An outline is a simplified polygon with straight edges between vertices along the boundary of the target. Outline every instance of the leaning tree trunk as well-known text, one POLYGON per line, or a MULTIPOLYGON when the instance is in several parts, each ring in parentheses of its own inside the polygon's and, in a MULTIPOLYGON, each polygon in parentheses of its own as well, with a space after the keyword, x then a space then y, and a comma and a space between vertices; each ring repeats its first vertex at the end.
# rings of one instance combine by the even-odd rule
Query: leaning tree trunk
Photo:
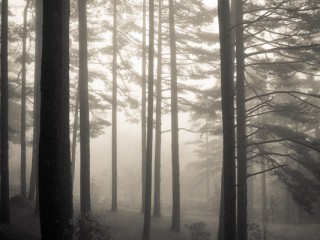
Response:
POLYGON ((21 84, 21 123, 20 130, 21 128, 20 135, 21 157, 21 170, 20 174, 21 188, 21 196, 26 199, 26 143, 26 75, 27 53, 26 47, 27 33, 27 17, 29 5, 30 0, 27 0, 23 15, 23 29, 22 42, 23 40, 22 47, 22 68, 21 75, 22 73, 21 84))
POLYGON ((71 155, 71 161, 72 183, 74 183, 76 158, 77 137, 78 130, 79 116, 79 86, 78 84, 76 96, 76 101, 74 111, 74 116, 73 129, 72 138, 71 155))
POLYGON ((9 177, 8 154, 8 0, 2 0, 1 17, 1 128, 1 176, 0 213, 0 222, 5 223, 10 223, 9 198, 9 177))
POLYGON ((154 0, 149 0, 149 54, 148 61, 149 65, 148 82, 148 108, 147 131, 147 139, 146 162, 146 175, 145 198, 144 221, 143 233, 142 240, 149 240, 150 238, 151 205, 152 185, 152 157, 153 135, 153 81, 154 75, 153 77, 154 63, 154 0))
POLYGON ((236 77, 237 75, 236 84, 236 92, 237 126, 237 240, 247 240, 247 157, 246 124, 245 94, 245 65, 243 30, 244 32, 243 23, 243 0, 236 0, 236 64, 236 77))
POLYGON ((162 85, 162 81, 161 77, 162 69, 162 0, 159 0, 159 11, 158 9, 159 14, 158 33, 158 51, 157 74, 156 97, 156 128, 155 149, 155 153, 154 182, 154 211, 153 215, 156 217, 161 217, 161 123, 161 117, 162 85))
POLYGON ((141 103, 142 107, 141 114, 141 142, 142 166, 141 173, 142 181, 142 205, 141 212, 144 212, 145 206, 145 181, 146 175, 145 177, 146 165, 146 2, 147 1, 143 0, 143 21, 142 48, 142 94, 141 103))
POLYGON ((80 120, 80 197, 81 213, 91 212, 90 182, 90 137, 89 114, 88 85, 87 46, 87 27, 86 0, 78 0, 79 31, 79 86, 80 120))
POLYGON ((72 240, 72 220, 73 216, 71 170, 69 126, 69 20, 70 8, 69 1, 59 0, 43 0, 43 43, 41 75, 41 102, 39 156, 39 188, 41 239, 46 240, 72 240))
POLYGON ((113 3, 114 10, 113 13, 113 56, 112 73, 113 77, 112 96, 112 203, 111 210, 113 211, 117 211, 117 16, 116 18, 117 12, 117 3, 115 0, 113 3))
POLYGON ((178 102, 177 91, 178 93, 177 84, 177 77, 176 54, 176 43, 175 28, 174 5, 173 0, 169 0, 169 17, 170 39, 170 56, 171 64, 170 62, 171 74, 171 126, 172 148, 172 194, 173 198, 172 217, 171 229, 177 232, 180 232, 180 184, 179 161, 179 138, 178 133, 178 102))
POLYGON ((234 107, 234 103, 233 64, 231 35, 230 12, 230 6, 229 1, 218 0, 218 10, 220 46, 221 70, 221 96, 223 131, 223 164, 224 176, 223 181, 224 203, 224 240, 236 240, 236 203, 235 199, 236 195, 235 182, 235 138, 234 107))

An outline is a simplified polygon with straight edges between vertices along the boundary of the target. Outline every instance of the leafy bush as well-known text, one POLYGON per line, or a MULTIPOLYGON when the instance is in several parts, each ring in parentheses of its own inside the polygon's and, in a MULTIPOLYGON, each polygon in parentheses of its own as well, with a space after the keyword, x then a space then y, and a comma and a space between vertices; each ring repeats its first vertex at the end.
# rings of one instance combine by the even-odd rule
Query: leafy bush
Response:
POLYGON ((262 233, 260 225, 256 223, 248 223, 248 240, 261 240, 262 238, 262 233))
POLYGON ((77 240, 110 240, 112 239, 110 226, 103 224, 99 221, 99 217, 90 213, 85 213, 87 214, 82 214, 76 219, 74 229, 74 239, 77 240))
POLYGON ((210 233, 205 229, 206 225, 204 222, 200 221, 198 222, 196 222, 189 225, 187 224, 185 224, 185 227, 189 230, 190 234, 190 236, 191 240, 209 240, 210 238, 210 233))

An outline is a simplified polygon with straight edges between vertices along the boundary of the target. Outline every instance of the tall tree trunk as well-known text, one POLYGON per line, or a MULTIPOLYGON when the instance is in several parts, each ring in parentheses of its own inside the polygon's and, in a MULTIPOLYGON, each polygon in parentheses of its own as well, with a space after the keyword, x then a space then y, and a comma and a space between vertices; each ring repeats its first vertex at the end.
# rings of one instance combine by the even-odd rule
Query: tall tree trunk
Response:
POLYGON ((81 213, 86 213, 91 211, 90 183, 90 137, 89 114, 88 87, 88 83, 87 48, 87 23, 86 4, 87 0, 78 0, 79 31, 79 91, 80 113, 80 168, 80 191, 81 213))
POLYGON ((41 239, 46 240, 72 240, 72 221, 69 220, 73 218, 72 195, 71 168, 70 153, 69 120, 69 25, 70 5, 69 1, 59 0, 54 1, 48 0, 43 0, 43 42, 41 77, 41 110, 39 152, 39 188, 41 239))
POLYGON ((141 171, 142 183, 142 205, 141 212, 144 212, 145 206, 145 188, 146 182, 145 184, 146 172, 145 174, 146 168, 146 0, 143 0, 143 24, 142 45, 142 95, 141 102, 142 106, 141 115, 141 144, 142 150, 141 148, 142 160, 142 167, 141 171))
POLYGON ((148 108, 147 131, 147 139, 146 162, 146 175, 145 198, 144 223, 143 233, 142 240, 149 240, 150 238, 151 205, 152 185, 152 157, 153 135, 153 82, 154 74, 153 76, 154 64, 154 0, 149 0, 149 52, 148 61, 149 65, 148 78, 148 108))
POLYGON ((221 91, 223 131, 223 166, 224 174, 223 181, 224 203, 224 240, 236 240, 236 200, 235 177, 235 135, 234 110, 234 106, 233 61, 232 55, 233 49, 231 40, 230 7, 229 1, 218 0, 218 10, 220 46, 221 70, 221 91))
POLYGON ((1 176, 0 213, 0 222, 5 223, 10 223, 9 198, 9 175, 8 152, 8 0, 2 0, 1 17, 1 128, 1 176))
POLYGON ((245 76, 244 72, 245 68, 244 58, 245 58, 244 54, 243 25, 243 0, 236 0, 236 45, 236 73, 237 78, 236 85, 237 128, 237 232, 238 240, 247 240, 247 157, 246 124, 245 96, 245 76))
POLYGON ((76 100, 74 113, 74 117, 73 130, 72 137, 71 156, 71 163, 72 183, 74 183, 75 168, 76 154, 77 140, 77 136, 79 120, 79 84, 78 84, 76 96, 76 100))
POLYGON ((266 177, 265 168, 265 164, 263 161, 261 164, 261 169, 262 175, 261 173, 262 194, 262 220, 264 224, 267 220, 267 200, 266 183, 266 177))
POLYGON ((42 0, 36 0, 35 3, 35 57, 34 80, 34 92, 33 115, 34 119, 33 126, 33 137, 32 160, 32 166, 30 180, 30 184, 28 196, 28 200, 30 201, 34 200, 35 193, 38 188, 37 176, 38 168, 39 141, 40 117, 40 105, 41 101, 40 96, 41 95, 40 90, 41 68, 42 41, 42 0))
POLYGON ((210 195, 210 168, 209 151, 209 147, 208 130, 208 122, 206 118, 206 121, 206 154, 206 188, 207 202, 207 206, 209 210, 211 204, 210 195))
POLYGON ((179 161, 179 142, 178 130, 178 100, 177 95, 178 91, 177 86, 177 77, 176 54, 176 43, 175 28, 174 5, 173 0, 169 0, 169 17, 170 39, 170 55, 171 81, 171 122, 172 154, 172 195, 173 199, 172 214, 172 218, 171 229, 177 232, 180 232, 180 184, 179 161))
POLYGON ((221 183, 220 198, 219 215, 219 220, 218 231, 217 240, 222 240, 226 239, 224 237, 224 203, 224 173, 223 168, 222 166, 221 177, 221 183))
POLYGON ((112 102, 112 203, 111 210, 113 211, 117 211, 117 16, 116 18, 117 12, 117 1, 113 1, 114 12, 113 13, 113 58, 112 71, 113 79, 112 102))
POLYGON ((26 47, 27 33, 27 17, 29 5, 29 0, 27 0, 23 15, 23 29, 22 42, 23 40, 22 47, 22 70, 21 93, 21 129, 20 134, 21 156, 21 173, 20 171, 21 195, 24 198, 28 197, 26 195, 26 75, 27 53, 26 47))
MULTIPOLYGON (((247 208, 248 214, 248 221, 250 222, 254 222, 254 186, 253 177, 249 177, 251 178, 248 178, 247 183, 248 189, 247 193, 248 199, 248 210, 247 208)), ((251 175, 253 172, 253 167, 251 162, 249 169, 251 175)))
POLYGON ((156 126, 155 153, 154 184, 154 211, 153 215, 156 217, 161 217, 161 131, 161 127, 162 121, 161 117, 162 85, 162 28, 162 0, 159 0, 159 8, 158 12, 159 16, 158 31, 158 54, 157 69, 156 102, 156 126))

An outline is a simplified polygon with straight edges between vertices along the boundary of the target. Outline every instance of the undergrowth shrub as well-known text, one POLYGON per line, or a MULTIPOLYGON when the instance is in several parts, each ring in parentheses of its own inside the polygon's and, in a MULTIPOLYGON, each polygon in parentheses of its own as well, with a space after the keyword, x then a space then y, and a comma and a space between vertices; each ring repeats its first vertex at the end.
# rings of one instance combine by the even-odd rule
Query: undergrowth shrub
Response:
POLYGON ((101 221, 99 221, 99 217, 90 213, 85 213, 87 214, 82 214, 78 216, 75 220, 74 229, 74 240, 112 240, 111 229, 111 227, 105 224, 101 223, 101 221))
POLYGON ((248 223, 248 240, 261 240, 262 238, 262 233, 260 225, 256 223, 248 223))
POLYGON ((206 224, 204 222, 200 221, 199 222, 195 222, 189 225, 187 224, 185 224, 185 227, 189 230, 190 234, 190 236, 191 240, 209 240, 210 238, 210 233, 204 228, 206 228, 206 224))

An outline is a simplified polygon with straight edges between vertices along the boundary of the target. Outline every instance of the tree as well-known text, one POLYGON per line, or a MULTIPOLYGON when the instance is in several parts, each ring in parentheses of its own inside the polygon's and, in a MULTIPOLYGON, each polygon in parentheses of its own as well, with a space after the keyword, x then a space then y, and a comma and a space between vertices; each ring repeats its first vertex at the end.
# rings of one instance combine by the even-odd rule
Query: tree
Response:
POLYGON ((245 62, 244 47, 244 43, 243 10, 243 0, 236 0, 235 8, 236 8, 236 51, 236 105, 237 113, 236 117, 237 121, 237 240, 247 240, 247 171, 247 147, 246 126, 245 91, 245 62))
POLYGON ((90 136, 89 113, 88 86, 88 82, 87 49, 87 27, 86 0, 78 0, 79 33, 79 92, 80 114, 80 178, 80 191, 81 213, 86 213, 91 211, 90 188, 90 136))
POLYGON ((171 143, 172 151, 172 194, 173 200, 171 229, 177 232, 180 232, 180 175, 179 170, 179 148, 178 109, 178 101, 177 78, 177 74, 176 51, 176 43, 175 28, 174 5, 173 0, 169 0, 169 21, 170 43, 170 58, 171 62, 170 66, 171 72, 171 133, 172 145, 171 143))
POLYGON ((21 156, 21 195, 22 197, 26 198, 26 75, 27 53, 27 48, 26 44, 27 38, 27 17, 29 5, 29 0, 27 0, 23 15, 23 32, 22 39, 23 43, 22 44, 22 68, 21 72, 22 76, 21 85, 21 127, 20 136, 21 156))
POLYGON ((42 239, 49 240, 53 239, 72 240, 72 216, 73 218, 72 195, 71 164, 70 159, 69 124, 69 15, 70 11, 69 6, 69 1, 58 0, 56 1, 44 0, 43 5, 43 44, 41 74, 41 102, 40 125, 39 158, 39 168, 40 222, 42 239))
POLYGON ((1 134, 1 178, 0 215, 0 221, 4 223, 10 223, 9 198, 9 177, 8 154, 8 0, 3 0, 1 6, 1 134))
POLYGON ((39 198, 38 177, 38 159, 39 151, 40 117, 40 110, 41 98, 40 100, 41 94, 40 90, 41 68, 42 42, 42 17, 43 19, 42 10, 42 0, 36 0, 35 3, 35 57, 34 80, 34 92, 33 115, 34 119, 33 126, 33 136, 32 159, 32 167, 31 172, 29 189, 28 198, 29 202, 33 200, 36 192, 36 202, 34 210, 35 214, 39 215, 39 201, 38 196, 39 198))
POLYGON ((156 115, 155 150, 155 157, 154 178, 154 211, 153 215, 157 217, 161 217, 161 123, 161 110, 162 102, 161 104, 162 98, 162 0, 159 0, 158 11, 158 16, 159 20, 158 25, 158 49, 157 72, 156 96, 156 115))
POLYGON ((146 55, 147 57, 146 48, 146 0, 143 0, 143 19, 142 40, 142 77, 141 86, 142 84, 141 91, 142 91, 141 102, 142 107, 141 108, 141 141, 142 153, 141 151, 142 157, 142 168, 141 172, 142 182, 142 206, 141 211, 143 212, 145 208, 145 185, 146 185, 145 181, 146 175, 145 177, 146 171, 146 55))
POLYGON ((117 2, 114 0, 113 3, 113 10, 114 8, 113 15, 113 51, 112 74, 113 80, 112 87, 112 208, 111 206, 112 211, 117 211, 117 2))
POLYGON ((222 111, 223 133, 223 186, 222 184, 224 199, 224 212, 224 240, 232 240, 236 239, 236 204, 235 199, 236 195, 235 184, 235 145, 234 102, 233 79, 233 70, 231 33, 230 14, 230 6, 229 1, 218 0, 218 7, 219 30, 220 46, 221 70, 221 101, 222 111))
POLYGON ((148 72, 148 107, 147 130, 147 138, 146 161, 146 175, 145 198, 144 221, 143 234, 142 239, 150 240, 151 203, 152 187, 152 158, 153 136, 153 86, 154 76, 153 72, 154 68, 154 0, 149 0, 149 52, 148 61, 149 65, 148 72))

